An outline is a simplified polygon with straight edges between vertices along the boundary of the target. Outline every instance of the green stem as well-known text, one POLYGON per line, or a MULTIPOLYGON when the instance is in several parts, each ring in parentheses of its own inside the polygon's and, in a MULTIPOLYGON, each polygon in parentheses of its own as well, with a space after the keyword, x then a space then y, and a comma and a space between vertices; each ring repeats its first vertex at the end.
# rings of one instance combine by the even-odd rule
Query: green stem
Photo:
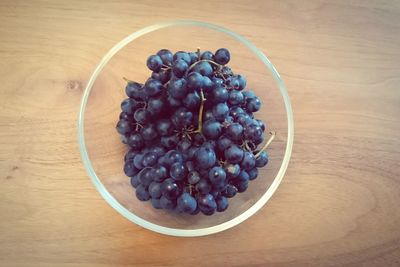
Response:
POLYGON ((221 68, 221 65, 211 60, 198 60, 198 61, 194 63, 190 66, 186 72, 186 76, 194 67, 195 66, 201 62, 207 62, 216 66, 219 68, 221 68))
POLYGON ((202 133, 202 127, 203 115, 204 107, 204 103, 206 100, 204 96, 203 90, 201 88, 200 92, 201 100, 200 109, 199 107, 198 124, 198 129, 194 132, 202 133))
POLYGON ((262 148, 255 156, 255 158, 258 158, 262 152, 266 150, 271 143, 275 137, 276 136, 276 132, 274 131, 269 133, 271 134, 269 135, 271 135, 269 139, 268 139, 266 143, 262 148))

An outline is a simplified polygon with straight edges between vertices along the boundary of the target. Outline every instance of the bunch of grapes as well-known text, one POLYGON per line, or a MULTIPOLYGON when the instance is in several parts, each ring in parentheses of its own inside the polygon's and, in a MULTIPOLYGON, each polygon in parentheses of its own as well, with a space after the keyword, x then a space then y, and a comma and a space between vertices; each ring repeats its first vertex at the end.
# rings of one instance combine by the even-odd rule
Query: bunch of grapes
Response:
POLYGON ((142 201, 150 201, 154 208, 171 210, 192 214, 202 213, 208 215, 224 211, 228 208, 228 199, 247 189, 250 181, 257 177, 259 168, 268 164, 268 156, 265 150, 267 145, 260 149, 256 149, 264 140, 265 124, 252 115, 260 109, 261 103, 258 97, 250 90, 245 90, 246 80, 243 75, 236 74, 226 65, 230 60, 230 53, 225 47, 214 52, 189 52, 179 51, 174 54, 165 48, 148 58, 147 66, 152 72, 151 77, 143 84, 127 80, 126 93, 128 97, 121 104, 121 111, 116 128, 124 143, 129 145, 130 149, 125 156, 124 172, 130 179, 138 199, 142 201))

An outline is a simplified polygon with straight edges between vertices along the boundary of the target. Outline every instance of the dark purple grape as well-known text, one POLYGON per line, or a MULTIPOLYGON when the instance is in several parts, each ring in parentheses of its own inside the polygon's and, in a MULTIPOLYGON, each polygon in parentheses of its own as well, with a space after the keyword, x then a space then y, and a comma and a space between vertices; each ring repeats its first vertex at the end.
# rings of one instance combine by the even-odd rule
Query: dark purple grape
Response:
POLYGON ((156 209, 162 209, 161 200, 156 198, 152 198, 151 201, 152 206, 156 209))
POLYGON ((182 105, 181 101, 175 98, 170 95, 169 95, 166 100, 171 109, 174 109, 181 106, 182 105))
POLYGON ((165 70, 161 70, 158 72, 153 72, 151 76, 152 78, 161 82, 161 84, 165 84, 166 83, 170 80, 171 76, 171 70, 169 69, 165 70))
POLYGON ((131 133, 127 141, 129 146, 130 146, 134 149, 139 150, 144 146, 144 141, 141 135, 137 133, 131 133))
POLYGON ((214 58, 216 62, 222 65, 223 65, 227 64, 230 60, 230 53, 228 49, 224 48, 219 48, 215 53, 215 54, 214 58))
POLYGON ((165 155, 165 163, 167 166, 171 166, 173 164, 177 162, 183 163, 183 158, 182 154, 177 151, 173 150, 169 150, 165 155))
POLYGON ((194 52, 190 52, 188 53, 189 55, 191 60, 190 64, 192 64, 199 60, 198 55, 198 53, 194 52))
POLYGON ((229 94, 227 90, 223 87, 216 87, 212 92, 212 94, 211 99, 216 103, 222 103, 227 101, 229 97, 229 94))
POLYGON ((217 143, 216 147, 219 152, 224 152, 226 148, 232 144, 232 140, 226 136, 220 136, 218 140, 217 139, 217 143))
POLYGON ((130 132, 131 131, 131 127, 129 122, 127 120, 121 119, 117 122, 116 128, 118 132, 119 133, 123 135, 124 135, 130 132))
POLYGON ((222 195, 228 198, 231 198, 235 196, 238 190, 237 189, 234 185, 230 184, 228 184, 225 189, 222 193, 222 195))
POLYGON ((211 184, 205 179, 200 179, 197 183, 196 185, 196 189, 199 193, 204 194, 206 194, 210 192, 211 190, 211 184))
POLYGON ((173 61, 173 55, 171 51, 167 49, 162 49, 157 52, 158 57, 159 55, 161 59, 163 63, 163 64, 167 65, 171 65, 173 61))
POLYGON ((247 84, 246 78, 242 75, 238 74, 240 75, 237 75, 237 76, 239 83, 239 87, 237 89, 239 90, 243 90, 246 86, 246 82, 247 84))
POLYGON ((143 186, 148 187, 153 180, 153 176, 154 170, 152 167, 145 167, 138 173, 138 177, 140 182, 143 186))
POLYGON ((213 115, 216 120, 220 122, 226 121, 225 120, 229 113, 229 107, 224 103, 219 103, 213 107, 213 115))
POLYGON ((244 154, 243 150, 238 147, 237 145, 233 144, 226 149, 224 153, 225 157, 226 160, 233 164, 239 163, 242 161, 244 154))
POLYGON ((131 177, 137 174, 139 170, 135 167, 132 160, 128 161, 126 161, 124 165, 124 172, 127 176, 131 177))
POLYGON ((168 119, 162 119, 158 121, 156 125, 157 131, 158 132, 160 136, 165 136, 169 135, 173 133, 173 129, 171 121, 168 119))
POLYGON ((163 196, 161 196, 160 201, 160 207, 161 205, 162 209, 171 210, 175 209, 176 205, 176 200, 174 199, 168 199, 167 197, 163 196))
POLYGON ((218 196, 216 199, 217 209, 215 209, 219 212, 222 212, 226 210, 228 208, 229 204, 228 199, 226 197, 222 196, 218 196))
POLYGON ((187 94, 187 95, 183 100, 182 102, 185 107, 190 110, 197 110, 200 106, 200 98, 199 94, 195 91, 194 92, 187 94))
POLYGON ((199 169, 206 169, 211 167, 215 164, 216 160, 216 156, 214 152, 214 151, 209 148, 201 147, 195 153, 194 157, 194 161, 196 165, 199 169))
POLYGON ((213 82, 212 81, 209 77, 205 76, 203 76, 203 84, 202 88, 205 94, 209 93, 213 90, 214 86, 213 82))
POLYGON ((210 120, 209 121, 205 121, 203 124, 203 133, 206 138, 216 140, 221 135, 222 131, 222 126, 219 122, 210 120))
POLYGON ((125 92, 127 96, 134 99, 139 100, 143 90, 143 84, 142 84, 135 82, 128 82, 126 88, 125 87, 125 92))
POLYGON ((206 195, 201 195, 197 198, 197 202, 199 206, 201 212, 206 215, 212 215, 215 211, 217 209, 217 205, 214 198, 211 194, 204 194, 206 195))
POLYGON ((203 61, 195 64, 192 70, 192 72, 197 72, 204 76, 211 77, 212 77, 214 71, 213 70, 212 66, 207 62, 203 61))
POLYGON ((228 102, 231 105, 240 105, 244 103, 244 97, 242 93, 242 92, 234 90, 232 90, 231 92, 230 90, 228 102))
POLYGON ((172 70, 174 74, 177 78, 182 78, 185 74, 189 66, 187 62, 181 59, 174 61, 172 68, 172 70))
POLYGON ((153 167, 154 171, 153 172, 153 180, 158 182, 162 182, 163 181, 167 178, 168 173, 167 169, 163 166, 161 165, 157 165, 153 167))
POLYGON ((263 150, 257 158, 256 161, 256 167, 261 168, 259 167, 263 167, 268 164, 268 154, 264 151, 263 150))
POLYGON ((169 175, 170 173, 170 177, 177 181, 179 181, 183 180, 186 176, 188 172, 186 167, 183 163, 179 162, 177 162, 171 165, 169 175))
POLYGON ((173 57, 173 61, 182 60, 183 60, 188 64, 192 63, 191 62, 191 58, 190 56, 187 52, 181 51, 179 51, 175 53, 173 57))
POLYGON ((147 66, 150 70, 158 72, 161 68, 163 63, 160 57, 161 56, 155 55, 151 55, 147 60, 147 66))
POLYGON ((146 201, 150 199, 150 195, 146 189, 142 184, 141 184, 137 186, 136 191, 136 197, 141 201, 146 201))
POLYGON ((137 188, 140 184, 140 182, 137 175, 133 176, 132 176, 130 180, 131 185, 133 186, 131 187, 137 188))
POLYGON ((219 184, 224 182, 226 178, 226 174, 223 168, 221 167, 216 166, 216 167, 211 168, 208 174, 208 178, 209 178, 212 184, 219 184))
POLYGON ((148 191, 152 199, 153 198, 160 198, 162 194, 161 193, 161 183, 155 182, 151 182, 148 188, 148 191))
POLYGON ((148 152, 144 154, 143 159, 143 165, 146 167, 152 166, 156 164, 157 162, 157 158, 158 160, 157 154, 153 152, 148 152))
POLYGON ((197 184, 200 180, 200 174, 196 171, 190 171, 187 177, 189 183, 193 185, 197 184))
POLYGON ((165 104, 165 100, 160 96, 156 96, 154 97, 150 97, 148 100, 147 107, 147 111, 153 116, 158 114, 162 112, 165 104))
POLYGON ((258 175, 258 169, 256 168, 254 168, 252 169, 248 171, 247 171, 249 175, 249 179, 252 180, 256 179, 258 175))
POLYGON ((135 110, 138 106, 138 102, 135 100, 131 98, 127 98, 121 102, 121 110, 129 115, 133 115, 133 114, 135 110))
POLYGON ((150 113, 144 108, 140 108, 136 110, 134 114, 134 118, 136 122, 143 124, 148 121, 149 117, 150 117, 150 113))
POLYGON ((138 154, 134 157, 133 162, 135 167, 140 170, 143 169, 144 165, 143 167, 143 154, 140 153, 138 154))
POLYGON ((196 199, 192 197, 189 193, 184 193, 178 198, 177 203, 177 209, 181 212, 189 213, 189 214, 195 211, 197 207, 197 203, 196 199))
POLYGON ((193 121, 193 113, 191 112, 187 109, 183 107, 177 109, 171 117, 171 120, 174 126, 179 129, 189 126, 193 121))
POLYGON ((193 90, 198 90, 202 88, 204 83, 204 78, 200 73, 196 72, 192 72, 186 77, 188 87, 193 90))
POLYGON ((169 178, 165 180, 164 180, 161 185, 161 189, 162 195, 168 199, 175 199, 180 195, 181 191, 178 185, 173 179, 169 178))
POLYGON ((177 144, 179 141, 179 137, 177 135, 173 134, 174 135, 166 136, 162 136, 161 139, 161 144, 167 149, 171 149, 175 148, 177 144))
POLYGON ((243 127, 238 123, 231 123, 226 129, 225 134, 226 132, 227 137, 235 141, 238 141, 242 139, 243 137, 243 127))
POLYGON ((150 78, 146 81, 145 86, 146 94, 149 96, 154 96, 160 93, 161 92, 163 87, 160 81, 157 80, 152 78, 150 78))
POLYGON ((249 112, 258 112, 256 111, 260 110, 261 106, 261 102, 258 97, 251 99, 247 101, 246 102, 246 110, 249 112))
POLYGON ((156 138, 157 138, 158 134, 156 128, 153 124, 150 124, 143 126, 140 131, 140 132, 142 136, 145 141, 150 141, 156 138))
POLYGON ((171 80, 168 86, 168 91, 169 95, 177 99, 181 99, 185 97, 188 91, 187 87, 187 83, 185 79, 181 78, 181 79, 174 78, 176 79, 171 79, 171 80))
POLYGON ((201 55, 201 60, 213 60, 214 58, 214 56, 212 52, 210 51, 204 51, 201 55))
POLYGON ((245 170, 249 170, 255 167, 256 163, 256 160, 254 154, 250 152, 246 151, 244 154, 243 159, 240 164, 241 168, 245 170))

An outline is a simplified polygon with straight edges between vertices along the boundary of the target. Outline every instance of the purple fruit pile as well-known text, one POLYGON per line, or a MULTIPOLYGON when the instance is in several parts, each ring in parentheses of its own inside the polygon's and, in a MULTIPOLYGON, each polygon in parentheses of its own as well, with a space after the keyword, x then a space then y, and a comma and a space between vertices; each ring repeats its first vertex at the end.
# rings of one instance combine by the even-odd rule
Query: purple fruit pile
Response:
POLYGON ((265 145, 261 150, 257 148, 264 140, 265 123, 253 117, 253 113, 257 112, 261 106, 260 100, 251 90, 245 90, 246 80, 243 75, 236 74, 226 65, 230 60, 230 52, 224 47, 213 53, 209 51, 185 52, 181 51, 174 53, 164 48, 148 58, 147 66, 152 72, 151 77, 143 84, 128 80, 125 90, 128 97, 121 104, 121 111, 116 128, 122 139, 130 148, 125 157, 124 173, 130 178, 138 199, 142 201, 150 201, 154 208, 171 210, 192 214, 202 213, 208 215, 224 211, 228 208, 228 199, 246 190, 251 180, 256 179, 259 168, 269 163, 265 145))

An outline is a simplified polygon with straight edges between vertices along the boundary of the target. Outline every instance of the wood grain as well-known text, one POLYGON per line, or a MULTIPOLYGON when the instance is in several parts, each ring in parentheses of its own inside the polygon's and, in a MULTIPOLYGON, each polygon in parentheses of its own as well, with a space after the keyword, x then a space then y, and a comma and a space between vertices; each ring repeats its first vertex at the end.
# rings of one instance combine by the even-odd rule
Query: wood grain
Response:
POLYGON ((265 1, 38 1, 16 1, 2 0, 0 4, 0 210, 0 266, 300 266, 400 266, 400 25, 400 1, 394 1, 265 1), (82 165, 77 145, 76 124, 79 103, 83 89, 92 71, 104 53, 118 41, 133 31, 152 23, 172 19, 192 19, 209 21, 229 28, 247 37, 269 56, 280 72, 287 85, 294 109, 295 123, 295 142, 292 159, 283 183, 268 204, 252 218, 235 228, 212 236, 191 239, 168 237, 145 230, 124 219, 103 200, 91 183, 82 165))

